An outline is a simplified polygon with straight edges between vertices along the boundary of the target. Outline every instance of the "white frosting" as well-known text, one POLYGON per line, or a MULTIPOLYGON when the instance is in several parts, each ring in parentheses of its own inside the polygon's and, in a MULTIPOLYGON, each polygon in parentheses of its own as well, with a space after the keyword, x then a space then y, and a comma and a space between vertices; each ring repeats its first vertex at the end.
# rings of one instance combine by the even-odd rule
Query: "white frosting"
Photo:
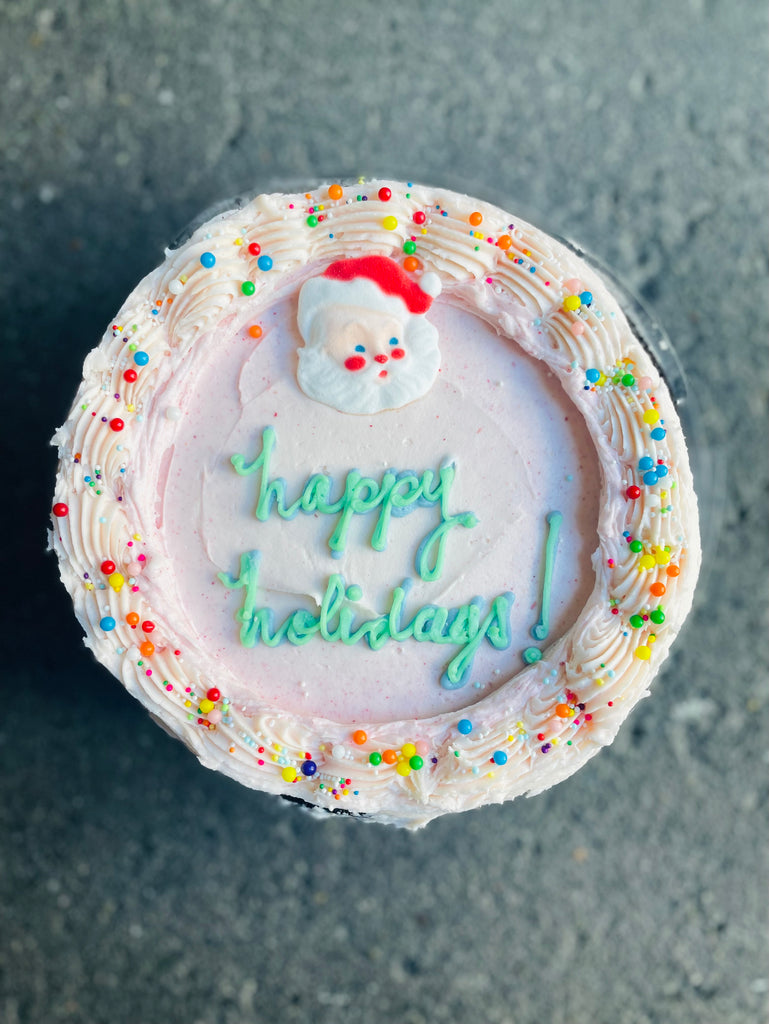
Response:
MULTIPOLYGON (((696 506, 680 425, 663 381, 597 274, 558 242, 496 208, 452 193, 390 183, 391 201, 376 200, 379 183, 369 183, 367 202, 357 201, 361 185, 330 201, 326 187, 307 196, 263 196, 204 225, 136 288, 98 348, 89 355, 72 413, 56 436, 61 458, 55 500, 68 506, 67 515, 55 517, 51 538, 90 648, 169 730, 184 740, 205 763, 257 788, 415 828, 442 813, 541 791, 571 773, 608 741, 651 683, 689 609, 700 562, 696 506), (414 240, 424 292, 439 296, 426 316, 410 317, 437 332, 440 362, 418 394, 364 410, 317 398, 304 380, 296 298, 335 260, 364 255, 397 256, 407 240, 414 240), (313 637, 305 646, 241 647, 234 615, 245 591, 223 587, 216 573, 237 574, 240 554, 260 550, 259 605, 274 609, 276 625, 298 607, 316 615, 329 577, 336 572, 363 591, 353 602, 358 622, 386 612, 393 589, 409 577, 412 612, 428 604, 453 608, 513 591, 509 646, 502 651, 482 641, 464 686, 444 690, 438 679, 457 646, 390 640, 377 651, 313 637), (327 542, 340 517, 321 513, 256 519, 257 475, 238 476, 229 458, 256 459, 266 426, 276 431, 271 480, 282 476, 291 502, 314 472, 331 476, 336 497, 353 468, 380 484, 388 470, 421 473, 454 463, 448 513, 473 512, 479 524, 452 528, 439 580, 420 580, 413 563, 421 538, 441 520, 437 506, 418 506, 391 520, 384 551, 370 546, 377 511, 353 516, 344 549, 334 559, 327 542), (564 516, 554 564, 549 638, 536 646, 530 632, 541 611, 547 514, 556 508, 564 516), (643 457, 667 473, 644 484, 643 457), (592 292, 591 302, 570 310, 574 290, 592 292), (260 270, 251 242, 273 261, 270 270, 260 270), (526 666, 521 651, 540 646, 542 659, 526 666), (113 561, 122 581, 100 567, 113 561), (473 723, 468 735, 457 729, 461 718, 473 723), (310 228, 308 212, 324 220, 310 228), (301 773, 309 758, 317 773, 301 773), (389 752, 377 766, 369 756, 389 752)), ((314 345, 310 315, 304 341, 314 345)))

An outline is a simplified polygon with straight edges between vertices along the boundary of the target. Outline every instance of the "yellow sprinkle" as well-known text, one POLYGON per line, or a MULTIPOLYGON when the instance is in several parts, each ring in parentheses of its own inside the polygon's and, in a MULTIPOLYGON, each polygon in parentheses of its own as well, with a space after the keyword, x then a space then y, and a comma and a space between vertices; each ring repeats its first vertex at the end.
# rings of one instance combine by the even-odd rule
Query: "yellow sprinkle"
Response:
POLYGON ((397 218, 391 215, 384 217, 382 223, 383 227, 388 230, 394 230, 397 228, 398 224, 397 218))
POLYGON ((649 647, 644 645, 642 645, 637 648, 635 652, 635 656, 642 660, 648 660, 651 655, 651 651, 649 647))
POLYGON ((212 710, 215 706, 214 702, 206 698, 201 701, 199 706, 202 713, 206 714, 212 710))
POLYGON ((421 232, 423 235, 427 233, 427 228, 423 227, 421 230, 421 232))
POLYGON ((278 760, 278 756, 277 754, 273 754, 272 757, 273 762, 277 762, 278 760))
POLYGON ((576 311, 580 309, 582 303, 578 295, 568 295, 563 302, 563 308, 567 311, 576 311))
POLYGON ((655 555, 656 564, 661 565, 665 565, 669 563, 671 559, 670 553, 666 551, 657 551, 655 555))
POLYGON ((184 706, 188 708, 191 707, 191 701, 189 700, 185 700, 184 705, 184 706))
POLYGON ((180 280, 182 284, 186 284, 188 277, 187 275, 181 275, 179 279, 180 280))
POLYGON ((655 557, 650 554, 643 554, 639 560, 639 568, 646 570, 651 569, 655 564, 655 557))
POLYGON ((133 535, 132 539, 138 542, 142 540, 141 535, 137 533, 133 535))
POLYGON ((400 776, 405 777, 409 775, 411 771, 410 765, 405 760, 399 762, 396 766, 396 771, 400 776))
POLYGON ((94 584, 91 582, 86 582, 85 585, 86 589, 91 590, 95 589, 94 588, 94 584))
POLYGON ((132 403, 127 403, 126 406, 126 411, 131 412, 135 411, 135 405, 132 403))
POLYGON ((287 766, 283 768, 281 775, 284 781, 288 783, 292 783, 296 779, 297 775, 296 769, 291 766, 287 766))
POLYGON ((649 409, 644 412, 643 417, 643 421, 648 424, 653 424, 657 422, 660 418, 659 412, 655 409, 649 409))
POLYGON ((559 742, 559 738, 557 737, 552 737, 549 742, 553 745, 557 745, 559 742))
POLYGON ((600 686, 604 685, 603 684, 603 680, 600 678, 596 678, 594 681, 595 685, 600 686))
POLYGON ((402 753, 404 757, 409 758, 413 757, 416 753, 416 746, 412 743, 405 743, 402 748, 402 753))
POLYGON ((123 575, 118 572, 113 572, 108 578, 108 584, 117 592, 121 589, 125 581, 123 575))
POLYGON ((239 237, 235 239, 234 244, 237 246, 241 246, 243 243, 243 237, 239 237))
POLYGON ((342 790, 342 794, 346 796, 347 795, 349 794, 349 789, 345 788, 342 790))

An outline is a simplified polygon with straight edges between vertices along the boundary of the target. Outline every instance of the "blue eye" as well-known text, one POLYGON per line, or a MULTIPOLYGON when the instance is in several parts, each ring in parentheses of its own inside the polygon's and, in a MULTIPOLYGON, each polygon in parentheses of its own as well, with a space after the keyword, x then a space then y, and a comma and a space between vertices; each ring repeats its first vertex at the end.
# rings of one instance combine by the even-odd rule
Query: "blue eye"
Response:
POLYGON ((398 340, 396 337, 392 337, 389 342, 390 346, 395 346, 399 344, 398 340))
POLYGON ((355 346, 355 351, 358 352, 365 352, 365 348, 364 346, 359 344, 355 346))

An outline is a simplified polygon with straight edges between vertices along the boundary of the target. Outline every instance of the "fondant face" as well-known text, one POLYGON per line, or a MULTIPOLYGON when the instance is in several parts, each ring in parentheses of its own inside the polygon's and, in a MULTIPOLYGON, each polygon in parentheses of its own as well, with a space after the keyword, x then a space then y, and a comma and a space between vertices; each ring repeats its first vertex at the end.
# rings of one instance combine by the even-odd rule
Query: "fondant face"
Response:
POLYGON ((300 297, 299 327, 306 345, 299 349, 298 384, 310 398, 347 413, 368 414, 400 407, 425 395, 434 382, 440 363, 437 329, 421 314, 412 314, 399 298, 385 295, 370 281, 333 283, 334 293, 329 302, 328 283, 315 277, 304 285, 300 297))
POLYGON ((313 321, 312 337, 318 339, 317 343, 324 347, 329 356, 350 373, 367 374, 384 383, 391 373, 402 372, 406 356, 405 341, 406 327, 396 316, 382 312, 347 306, 332 306, 320 310, 313 321))

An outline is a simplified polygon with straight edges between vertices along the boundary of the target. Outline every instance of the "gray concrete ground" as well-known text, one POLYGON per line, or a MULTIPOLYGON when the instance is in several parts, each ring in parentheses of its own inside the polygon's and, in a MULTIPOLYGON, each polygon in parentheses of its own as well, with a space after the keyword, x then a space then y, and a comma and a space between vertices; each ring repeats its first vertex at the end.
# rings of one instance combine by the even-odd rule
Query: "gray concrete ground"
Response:
POLYGON ((399 1021, 405 1024, 759 1024, 767 1020, 767 255, 766 4, 705 0, 360 2, 0 1, 2 327, 5 494, 6 589, 0 755, 0 1022, 110 1024, 399 1021), (192 215, 215 199, 277 179, 381 172, 467 187, 530 211, 595 252, 651 303, 677 345, 702 412, 694 429, 707 530, 707 564, 692 620, 651 698, 638 708, 616 742, 576 776, 542 797, 438 821, 416 836, 336 819, 322 822, 208 772, 162 732, 85 651, 53 563, 42 552, 55 463, 46 441, 64 416, 80 378, 82 360, 135 282, 157 262, 163 245, 192 215))

